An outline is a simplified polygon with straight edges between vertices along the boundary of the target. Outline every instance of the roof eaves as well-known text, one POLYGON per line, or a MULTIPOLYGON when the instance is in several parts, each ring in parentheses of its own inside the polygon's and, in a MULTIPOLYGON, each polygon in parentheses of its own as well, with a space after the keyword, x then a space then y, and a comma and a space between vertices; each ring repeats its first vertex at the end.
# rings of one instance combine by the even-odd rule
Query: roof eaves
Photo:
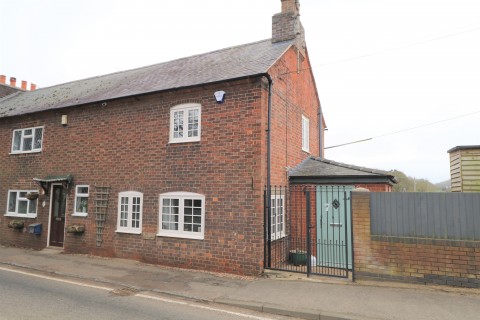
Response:
MULTIPOLYGON (((0 118, 6 118, 18 116, 23 115, 33 114, 50 110, 56 110, 66 108, 83 106, 100 102, 106 102, 133 97, 137 97, 156 93, 160 93, 169 91, 173 91, 192 88, 200 86, 216 84, 221 83, 228 81, 235 81, 245 79, 259 77, 264 76, 268 73, 259 73, 240 77, 202 83, 191 85, 183 86, 179 86, 165 89, 148 91, 132 94, 121 96, 117 96, 113 98, 94 100, 82 103, 75 103, 67 104, 45 110, 38 110, 27 112, 15 113, 17 114, 2 115, 2 112, 0 110, 0 118)), ((2 102, 1 98, 0 102, 2 102)))

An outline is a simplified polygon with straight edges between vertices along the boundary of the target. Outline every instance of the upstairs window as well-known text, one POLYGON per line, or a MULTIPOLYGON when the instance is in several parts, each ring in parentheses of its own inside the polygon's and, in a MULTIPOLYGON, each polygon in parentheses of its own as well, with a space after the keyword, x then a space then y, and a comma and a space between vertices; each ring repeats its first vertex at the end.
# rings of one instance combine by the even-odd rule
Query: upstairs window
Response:
POLYGON ((201 131, 201 106, 198 104, 183 104, 171 108, 170 117, 170 143, 192 142, 196 141, 200 141, 201 131))
POLYGON ((143 194, 139 192, 129 191, 119 193, 118 207, 117 232, 140 234, 142 231, 142 216, 143 198, 143 194))
POLYGON ((33 128, 17 129, 13 131, 12 146, 12 153, 23 153, 40 152, 42 149, 43 127, 31 127, 33 128))
POLYGON ((30 218, 35 218, 37 215, 37 199, 31 200, 27 199, 27 194, 37 192, 37 190, 10 190, 8 194, 7 211, 7 216, 12 216, 30 218))
POLYGON ((185 192, 175 192, 173 193, 167 193, 160 195, 159 231, 158 236, 174 237, 196 239, 204 239, 205 217, 205 195, 185 192))
POLYGON ((302 115, 302 150, 306 152, 309 152, 309 119, 306 117, 302 115))

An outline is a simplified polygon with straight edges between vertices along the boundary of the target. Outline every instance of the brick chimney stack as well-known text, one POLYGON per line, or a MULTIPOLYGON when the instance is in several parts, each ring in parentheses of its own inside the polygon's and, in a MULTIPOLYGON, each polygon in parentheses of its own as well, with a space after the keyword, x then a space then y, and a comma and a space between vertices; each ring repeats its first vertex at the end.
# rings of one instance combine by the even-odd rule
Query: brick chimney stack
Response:
POLYGON ((30 87, 30 91, 32 91, 36 90, 36 84, 31 83, 30 87))
POLYGON ((6 84, 6 76, 4 75, 0 75, 0 84, 6 84))
POLYGON ((16 87, 16 78, 14 77, 10 77, 10 86, 15 87, 16 87))
POLYGON ((21 82, 21 87, 23 90, 27 90, 27 81, 23 80, 21 82))
POLYGON ((272 43, 280 42, 285 41, 296 39, 296 45, 299 50, 303 52, 305 48, 304 29, 300 21, 300 4, 299 0, 281 0, 282 7, 282 11, 272 17, 272 43))

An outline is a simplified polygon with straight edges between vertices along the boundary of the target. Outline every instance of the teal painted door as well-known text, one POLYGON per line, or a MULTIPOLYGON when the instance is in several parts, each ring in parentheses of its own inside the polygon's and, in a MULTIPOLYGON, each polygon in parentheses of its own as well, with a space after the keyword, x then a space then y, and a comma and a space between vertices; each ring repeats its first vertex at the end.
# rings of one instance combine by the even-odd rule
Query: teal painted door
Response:
POLYGON ((352 265, 352 251, 350 221, 351 221, 350 198, 353 186, 317 186, 316 195, 316 202, 317 206, 316 211, 316 251, 317 255, 315 258, 317 266, 347 269, 351 269, 352 265))

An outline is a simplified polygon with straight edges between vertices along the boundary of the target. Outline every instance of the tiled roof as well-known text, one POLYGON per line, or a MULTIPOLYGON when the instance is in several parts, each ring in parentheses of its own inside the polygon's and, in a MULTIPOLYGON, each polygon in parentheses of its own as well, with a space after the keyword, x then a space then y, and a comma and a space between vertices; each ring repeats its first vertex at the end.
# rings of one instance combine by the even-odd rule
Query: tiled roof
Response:
POLYGON ((386 178, 392 182, 396 183, 395 177, 391 174, 389 172, 346 164, 320 158, 309 157, 303 161, 289 172, 289 176, 292 178, 311 177, 325 177, 332 178, 347 177, 386 178))
POLYGON ((0 118, 72 106, 159 91, 210 83, 266 73, 269 69, 289 47, 294 42, 288 41, 273 43, 270 39, 188 57, 145 67, 85 79, 12 95, 0 99, 0 118))

